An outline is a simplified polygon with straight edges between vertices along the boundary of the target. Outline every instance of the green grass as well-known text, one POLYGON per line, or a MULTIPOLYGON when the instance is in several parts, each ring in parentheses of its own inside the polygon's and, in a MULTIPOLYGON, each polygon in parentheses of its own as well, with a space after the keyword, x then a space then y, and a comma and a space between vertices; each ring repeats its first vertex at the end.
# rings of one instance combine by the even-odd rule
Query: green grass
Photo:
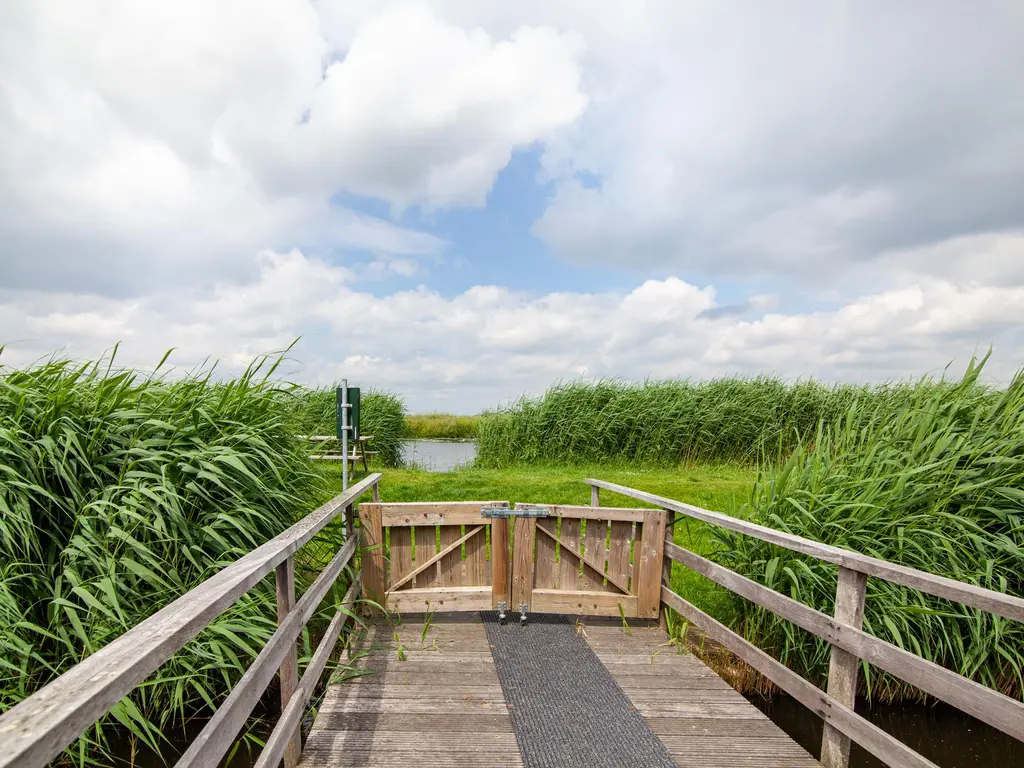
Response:
POLYGON ((411 438, 426 439, 473 439, 477 437, 481 416, 458 416, 450 414, 432 413, 430 414, 414 414, 406 416, 406 436, 411 438))
POLYGON ((555 386, 538 399, 523 399, 511 407, 485 415, 480 424, 479 464, 496 467, 535 463, 595 463, 607 461, 672 467, 682 463, 735 462, 772 465, 785 458, 803 437, 812 436, 820 422, 834 423, 855 405, 862 416, 896 412, 921 390, 942 390, 949 385, 934 381, 873 386, 827 385, 813 381, 789 383, 776 378, 760 377, 702 381, 674 380, 631 383, 615 381, 577 382, 555 386))

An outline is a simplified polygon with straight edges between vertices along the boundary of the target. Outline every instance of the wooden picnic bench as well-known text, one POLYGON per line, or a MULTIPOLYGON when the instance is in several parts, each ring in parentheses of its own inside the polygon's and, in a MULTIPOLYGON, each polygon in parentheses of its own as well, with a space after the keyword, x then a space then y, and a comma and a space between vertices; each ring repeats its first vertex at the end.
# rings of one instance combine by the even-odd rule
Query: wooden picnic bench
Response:
MULTIPOLYGON (((362 435, 351 440, 351 448, 347 458, 350 468, 354 469, 356 462, 362 461, 364 471, 368 472, 367 456, 378 455, 378 451, 368 450, 368 443, 373 439, 373 435, 362 435)), ((340 450, 327 449, 322 454, 311 454, 310 458, 316 460, 327 460, 340 461, 346 458, 340 450)), ((341 443, 337 437, 325 435, 302 436, 313 442, 326 443, 341 443)))

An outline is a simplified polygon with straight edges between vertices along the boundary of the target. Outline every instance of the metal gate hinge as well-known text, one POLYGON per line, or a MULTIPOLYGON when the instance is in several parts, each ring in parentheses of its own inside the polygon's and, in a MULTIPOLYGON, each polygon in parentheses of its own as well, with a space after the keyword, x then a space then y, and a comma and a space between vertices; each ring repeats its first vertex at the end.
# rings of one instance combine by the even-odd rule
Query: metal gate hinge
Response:
POLYGON ((519 605, 520 618, 520 622, 523 626, 527 621, 527 611, 529 606, 524 603, 519 605))
POLYGON ((500 624, 504 624, 506 619, 506 615, 507 603, 502 601, 497 604, 497 608, 499 612, 498 619, 500 624))

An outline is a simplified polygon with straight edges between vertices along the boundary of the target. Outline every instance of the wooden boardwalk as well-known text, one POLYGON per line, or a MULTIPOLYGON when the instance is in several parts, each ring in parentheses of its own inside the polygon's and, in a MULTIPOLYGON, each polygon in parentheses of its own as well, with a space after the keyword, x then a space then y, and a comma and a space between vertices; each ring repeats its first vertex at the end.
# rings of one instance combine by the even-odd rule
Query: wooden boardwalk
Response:
MULTIPOLYGON (((424 636, 422 618, 406 619, 396 626, 379 619, 355 641, 348 679, 332 681, 303 750, 301 766, 323 768, 350 766, 522 766, 515 735, 479 613, 434 617, 424 636)), ((630 624, 631 637, 623 631, 621 622, 590 618, 580 623, 589 644, 680 766, 746 766, 811 768, 819 764, 751 704, 693 656, 676 654, 660 628, 638 620, 630 624)))

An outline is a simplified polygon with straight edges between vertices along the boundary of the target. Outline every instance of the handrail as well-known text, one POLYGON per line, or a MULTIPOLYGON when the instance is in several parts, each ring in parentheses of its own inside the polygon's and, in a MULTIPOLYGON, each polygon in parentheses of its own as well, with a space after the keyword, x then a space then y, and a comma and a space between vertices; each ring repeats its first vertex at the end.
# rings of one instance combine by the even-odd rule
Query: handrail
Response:
POLYGON ((593 487, 601 488, 718 526, 754 537, 772 544, 862 573, 880 578, 942 598, 986 611, 1024 623, 1024 599, 897 564, 788 533, 674 500, 601 480, 589 479, 584 481, 593 487))
POLYGON ((853 711, 857 671, 862 659, 1024 742, 1024 704, 861 630, 864 607, 866 576, 874 576, 1015 620, 1024 622, 1024 599, 921 571, 762 526, 671 499, 605 481, 588 479, 593 495, 604 489, 783 547, 840 566, 835 617, 831 617, 680 546, 666 536, 664 555, 828 642, 833 650, 826 693, 675 593, 663 577, 662 601, 825 720, 821 762, 828 768, 848 766, 850 738, 889 765, 924 767, 933 764, 853 711))
MULTIPOLYGON (((347 530, 352 533, 352 505, 362 494, 372 489, 376 498, 381 475, 374 472, 275 537, 244 556, 96 652, 0 716, 0 768, 42 768, 118 702, 276 567, 291 570, 293 555, 344 510, 347 530)), ((285 615, 306 615, 302 600, 285 615)), ((283 625, 271 639, 279 638, 283 625)), ((329 568, 338 564, 337 556, 329 568)))

